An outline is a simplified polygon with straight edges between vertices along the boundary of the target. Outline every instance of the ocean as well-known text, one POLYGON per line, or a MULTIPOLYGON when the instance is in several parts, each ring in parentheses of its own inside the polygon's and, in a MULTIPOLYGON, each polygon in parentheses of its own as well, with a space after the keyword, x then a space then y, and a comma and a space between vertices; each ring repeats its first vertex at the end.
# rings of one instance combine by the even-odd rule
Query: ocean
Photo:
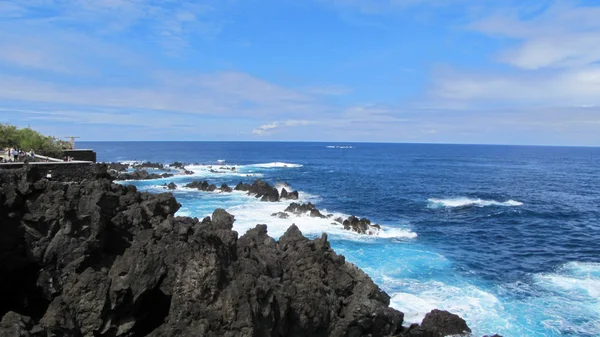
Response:
POLYGON ((333 248, 371 276, 375 282, 391 296, 391 306, 404 312, 406 323, 419 322, 428 311, 435 308, 448 310, 464 317, 476 336, 498 333, 506 337, 547 336, 600 336, 600 148, 464 145, 280 142, 79 142, 77 147, 97 150, 99 162, 136 161, 199 163, 188 167, 195 174, 157 180, 127 182, 150 192, 165 192, 161 184, 175 182, 180 187, 173 192, 182 206, 177 215, 202 217, 210 215, 215 208, 224 208, 237 217, 233 228, 241 234, 260 223, 267 224, 270 235, 277 238, 294 222, 306 236, 313 238, 327 232, 333 248), (365 216, 383 227, 377 236, 360 235, 344 230, 329 219, 295 217, 276 219, 270 214, 284 210, 289 202, 261 202, 240 192, 228 193, 202 192, 181 187, 192 180, 206 180, 219 186, 223 183, 233 187, 241 181, 250 183, 259 178, 273 184, 286 183, 300 192, 301 201, 311 201, 325 214, 365 216), (226 173, 210 173, 211 164, 214 169, 224 165, 237 167, 226 173))

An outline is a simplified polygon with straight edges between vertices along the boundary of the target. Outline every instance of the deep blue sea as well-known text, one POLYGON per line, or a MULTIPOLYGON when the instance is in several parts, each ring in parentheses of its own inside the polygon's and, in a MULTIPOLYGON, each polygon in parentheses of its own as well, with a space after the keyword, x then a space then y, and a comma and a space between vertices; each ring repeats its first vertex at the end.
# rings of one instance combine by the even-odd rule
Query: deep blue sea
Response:
POLYGON ((317 237, 327 231, 333 248, 366 272, 392 297, 391 305, 405 313, 406 322, 418 322, 433 308, 447 309, 464 317, 476 336, 496 332, 504 336, 600 336, 600 148, 509 146, 263 142, 79 142, 78 147, 96 149, 99 161, 149 161, 165 163, 176 161, 200 164, 187 167, 196 174, 146 182, 128 182, 148 191, 165 192, 160 185, 172 181, 179 185, 195 180, 207 180, 212 183, 233 185, 259 178, 274 184, 285 182, 299 191, 301 199, 311 201, 328 213, 367 217, 383 227, 379 235, 367 236, 345 231, 329 219, 294 217, 286 220, 272 218, 270 214, 284 209, 290 202, 273 203, 261 202, 240 192, 229 194, 179 189, 173 192, 182 205, 179 215, 204 217, 220 206, 236 216, 235 230, 242 234, 257 223, 267 223, 271 236, 278 237, 294 222, 307 237, 317 237), (237 169, 226 174, 210 173, 210 164, 215 168, 234 165, 237 169))

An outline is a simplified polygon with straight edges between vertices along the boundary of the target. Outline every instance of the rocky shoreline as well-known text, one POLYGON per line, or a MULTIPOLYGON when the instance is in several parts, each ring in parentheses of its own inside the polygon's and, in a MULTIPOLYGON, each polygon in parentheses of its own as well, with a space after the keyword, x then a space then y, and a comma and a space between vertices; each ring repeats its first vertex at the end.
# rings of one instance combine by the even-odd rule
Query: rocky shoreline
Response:
POLYGON ((129 336, 420 336, 427 337, 462 334, 470 331, 463 319, 444 311, 431 311, 420 325, 403 326, 403 314, 389 307, 389 297, 366 274, 332 250, 325 234, 319 239, 309 240, 293 225, 278 241, 267 236, 267 225, 258 225, 240 237, 232 228, 235 217, 221 209, 214 210, 213 216, 202 219, 174 216, 180 206, 171 193, 152 194, 138 191, 135 187, 114 184, 105 170, 99 169, 97 178, 80 182, 50 181, 31 168, 0 171, 0 299, 0 336, 129 336))

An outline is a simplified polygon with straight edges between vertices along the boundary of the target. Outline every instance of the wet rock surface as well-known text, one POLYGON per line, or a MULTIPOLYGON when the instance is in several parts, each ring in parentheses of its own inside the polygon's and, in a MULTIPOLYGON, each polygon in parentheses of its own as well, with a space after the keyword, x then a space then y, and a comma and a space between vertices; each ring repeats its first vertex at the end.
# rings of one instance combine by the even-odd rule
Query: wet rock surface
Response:
POLYGON ((137 169, 130 173, 123 173, 113 174, 113 178, 116 180, 149 180, 173 177, 174 175, 169 173, 157 174, 152 173, 152 175, 145 170, 137 169))
POLYGON ((104 337, 179 336, 374 336, 434 336, 467 328, 461 319, 432 311, 421 327, 402 328, 403 314, 388 307, 390 297, 375 285, 367 275, 331 249, 325 233, 320 239, 308 240, 294 225, 277 241, 267 236, 267 225, 258 225, 240 237, 232 228, 235 217, 220 208, 202 220, 174 215, 180 206, 171 193, 153 194, 138 192, 135 187, 116 184, 107 179, 88 180, 78 183, 43 180, 34 170, 24 169, 11 172, 0 172, 0 315, 0 336, 100 336, 104 337))
POLYGON ((185 185, 185 187, 190 188, 199 189, 197 190, 211 192, 216 190, 217 188, 216 184, 211 184, 206 181, 194 181, 191 183, 189 183, 185 185))
POLYGON ((349 230, 356 232, 360 234, 369 234, 371 235, 377 233, 382 228, 377 224, 372 224, 370 220, 366 218, 362 218, 360 219, 354 216, 351 216, 342 222, 344 229, 349 230))

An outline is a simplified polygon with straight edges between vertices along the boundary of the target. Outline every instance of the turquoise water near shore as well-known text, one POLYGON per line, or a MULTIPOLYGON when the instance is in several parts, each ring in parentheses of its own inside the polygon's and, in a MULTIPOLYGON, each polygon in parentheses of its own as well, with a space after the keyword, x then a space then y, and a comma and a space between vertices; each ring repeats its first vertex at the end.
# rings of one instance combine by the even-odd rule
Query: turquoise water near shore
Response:
POLYGON ((183 206, 178 214, 202 217, 210 214, 216 207, 223 207, 236 216, 234 228, 241 234, 258 223, 268 223, 270 236, 278 237, 293 221, 308 237, 317 237, 327 231, 334 249, 368 273, 392 297, 391 305, 405 313, 407 322, 418 322, 433 307, 450 310, 463 316, 476 334, 497 333, 508 336, 600 336, 600 148, 451 145, 304 143, 170 142, 81 142, 80 146, 97 150, 99 161, 151 161, 165 163, 176 161, 200 164, 188 167, 195 175, 132 183, 144 190, 163 192, 161 185, 172 181, 179 185, 201 179, 216 184, 246 182, 259 178, 274 184, 285 182, 300 192, 301 200, 314 202, 318 208, 334 214, 364 216, 382 225, 383 231, 377 236, 358 235, 344 230, 327 219, 307 218, 274 219, 270 214, 283 210, 289 202, 265 203, 241 193, 212 193, 180 188, 173 192, 183 206), (235 166, 237 170, 224 173, 210 173, 210 165, 217 167, 222 165, 235 166))

